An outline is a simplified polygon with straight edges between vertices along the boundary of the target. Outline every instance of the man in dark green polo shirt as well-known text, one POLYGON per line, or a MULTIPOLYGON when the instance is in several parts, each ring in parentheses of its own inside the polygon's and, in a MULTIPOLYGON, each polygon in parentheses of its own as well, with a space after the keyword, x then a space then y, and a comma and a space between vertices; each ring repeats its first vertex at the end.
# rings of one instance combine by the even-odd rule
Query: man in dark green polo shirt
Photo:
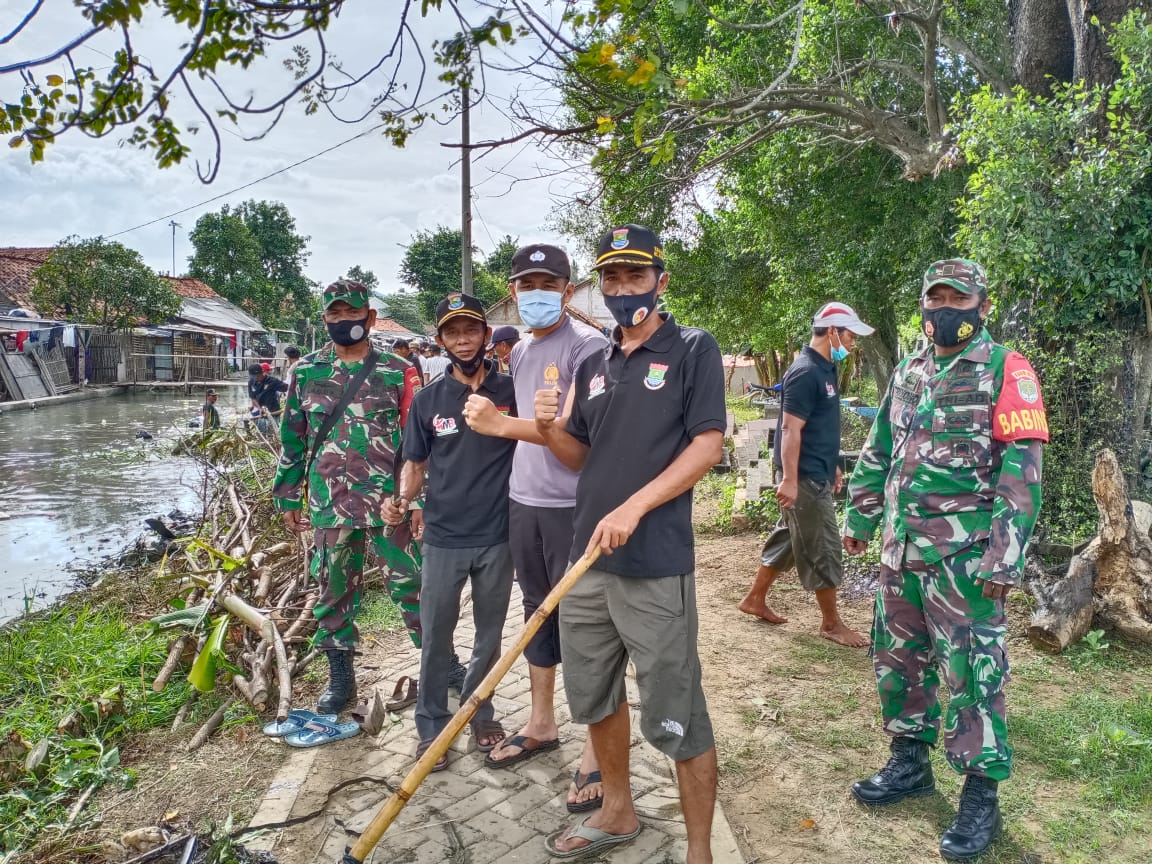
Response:
POLYGON ((623 677, 629 660, 635 664, 641 699, 641 730, 648 741, 675 761, 688 839, 687 864, 711 864, 710 833, 718 778, 714 739, 702 688, 697 644, 691 499, 693 485, 720 460, 726 419, 722 360, 716 341, 707 332, 679 325, 656 307, 669 282, 659 237, 639 225, 622 225, 607 232, 600 241, 596 263, 603 300, 618 324, 610 350, 587 359, 576 371, 572 412, 564 427, 555 422, 560 409, 555 388, 536 392, 536 422, 551 451, 571 470, 582 470, 576 496, 573 559, 599 547, 604 555, 563 600, 560 607, 561 651, 566 661, 564 681, 573 721, 588 724, 603 778, 603 808, 583 821, 551 835, 545 842, 551 854, 565 858, 583 847, 595 852, 634 838, 641 828, 632 802, 629 771, 630 720, 623 677))

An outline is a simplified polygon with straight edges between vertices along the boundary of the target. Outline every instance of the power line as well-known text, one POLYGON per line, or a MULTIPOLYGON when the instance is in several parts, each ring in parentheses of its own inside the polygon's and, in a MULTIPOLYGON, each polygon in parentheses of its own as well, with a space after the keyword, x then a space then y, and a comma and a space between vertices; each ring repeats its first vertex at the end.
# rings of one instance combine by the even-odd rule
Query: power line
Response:
POLYGON ((387 124, 381 123, 325 149, 300 160, 228 191, 174 212, 107 236, 108 240, 158 223, 170 219, 201 207, 210 204, 284 173, 331 152, 372 133, 387 124))

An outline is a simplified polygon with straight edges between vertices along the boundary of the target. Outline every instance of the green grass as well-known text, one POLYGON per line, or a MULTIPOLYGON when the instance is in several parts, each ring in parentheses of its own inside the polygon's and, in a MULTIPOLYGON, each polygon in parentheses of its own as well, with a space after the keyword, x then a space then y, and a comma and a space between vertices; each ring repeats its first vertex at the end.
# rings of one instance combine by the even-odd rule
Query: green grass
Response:
POLYGON ((730 395, 726 395, 725 399, 727 408, 732 414, 737 424, 744 423, 753 420, 763 419, 763 411, 759 407, 751 405, 748 399, 730 395))
POLYGON ((381 634, 403 629, 404 625, 400 610, 383 591, 371 591, 364 601, 357 617, 357 625, 366 632, 381 634))
POLYGON ((132 773, 121 768, 116 744, 125 734, 167 725, 189 694, 189 685, 176 675, 162 694, 152 693, 151 680, 166 658, 168 634, 154 634, 149 626, 133 623, 123 611, 112 607, 93 608, 74 602, 10 623, 0 638, 0 773, 6 791, 0 797, 0 860, 14 850, 26 848, 43 828, 62 823, 73 799, 85 788, 110 782, 131 783, 132 773), (47 756, 34 774, 25 771, 25 751, 43 742, 48 742, 47 756), (74 735, 57 732, 57 724, 73 711, 81 713, 81 729, 74 735), (102 696, 115 708, 105 713, 95 704, 102 696))

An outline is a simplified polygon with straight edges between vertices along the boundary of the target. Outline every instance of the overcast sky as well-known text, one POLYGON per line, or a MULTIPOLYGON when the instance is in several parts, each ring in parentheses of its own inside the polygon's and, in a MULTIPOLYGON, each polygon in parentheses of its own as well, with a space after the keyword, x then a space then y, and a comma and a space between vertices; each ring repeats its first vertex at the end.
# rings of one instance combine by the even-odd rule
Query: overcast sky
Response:
MULTIPOLYGON (((200 183, 193 162, 160 170, 148 154, 123 143, 120 133, 97 142, 72 132, 48 148, 46 161, 32 166, 25 149, 0 148, 0 182, 4 205, 0 210, 0 246, 50 246, 68 235, 108 236, 220 194, 333 145, 378 122, 373 115, 357 126, 342 124, 323 113, 306 118, 301 107, 292 105, 274 130, 258 142, 225 132, 223 166, 211 186, 200 183)), ((439 145, 443 141, 459 141, 459 126, 424 128, 401 150, 373 134, 251 188, 176 217, 176 268, 183 273, 192 250, 186 236, 199 216, 251 198, 283 201, 296 219, 300 232, 311 237, 307 275, 321 282, 331 281, 356 263, 376 272, 385 290, 396 287, 402 247, 417 230, 460 224, 460 175, 455 152, 439 145)), ((474 241, 484 254, 506 233, 523 241, 567 242, 544 229, 557 196, 572 192, 578 179, 569 175, 509 184, 509 178, 532 178, 562 166, 533 143, 497 151, 474 165, 474 241)), ((353 70, 379 56, 381 44, 393 37, 394 16, 379 10, 400 5, 376 0, 354 1, 330 31, 330 44, 353 70)), ((48 52, 84 30, 83 20, 67 0, 52 0, 20 37, 2 48, 3 63, 48 52)), ((115 238, 140 252, 149 265, 162 273, 172 270, 172 228, 164 221, 115 238)), ((276 61, 266 61, 230 80, 239 95, 251 92, 258 102, 277 97, 290 84, 288 74, 276 61)), ((148 27, 133 40, 138 49, 157 64, 176 48, 172 29, 148 27)), ((472 118, 473 140, 504 136, 514 130, 494 106, 479 106, 472 118)), ((8 32, 33 0, 0 0, 0 32, 8 32)), ((415 23, 424 45, 447 33, 445 18, 415 23)), ((185 138, 202 159, 212 154, 207 134, 185 138)), ((0 77, 0 94, 9 101, 18 96, 18 80, 0 77)), ((507 95, 518 82, 509 78, 489 80, 493 93, 507 95)), ((83 48, 76 53, 77 62, 106 63, 98 53, 83 48)), ((371 93, 367 88, 349 99, 348 110, 371 93)), ((586 250, 570 249, 586 261, 586 250)))

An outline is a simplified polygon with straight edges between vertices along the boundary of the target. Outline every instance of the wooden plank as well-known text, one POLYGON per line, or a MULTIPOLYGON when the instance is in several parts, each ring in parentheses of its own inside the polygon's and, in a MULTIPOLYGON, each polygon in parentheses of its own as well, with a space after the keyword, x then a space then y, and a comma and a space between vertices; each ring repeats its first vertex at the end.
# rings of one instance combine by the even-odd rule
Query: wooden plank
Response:
POLYGON ((11 381, 6 377, 6 386, 16 399, 35 399, 44 398, 50 395, 41 377, 39 370, 28 355, 17 353, 0 353, 0 363, 4 364, 11 377, 11 381))

